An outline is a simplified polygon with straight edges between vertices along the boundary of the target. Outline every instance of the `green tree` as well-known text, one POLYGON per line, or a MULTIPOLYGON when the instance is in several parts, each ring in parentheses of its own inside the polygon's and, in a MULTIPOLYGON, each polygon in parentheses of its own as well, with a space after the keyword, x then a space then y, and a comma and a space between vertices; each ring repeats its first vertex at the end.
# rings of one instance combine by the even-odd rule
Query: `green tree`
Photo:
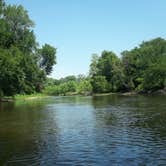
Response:
POLYGON ((144 91, 147 89, 153 89, 153 87, 151 83, 156 87, 155 89, 161 88, 161 79, 160 74, 161 74, 163 79, 165 79, 165 77, 162 73, 163 69, 165 68, 158 66, 163 66, 162 62, 163 63, 166 64, 166 62, 164 59, 166 56, 166 41, 161 38, 157 38, 146 42, 143 42, 140 46, 133 49, 129 51, 124 51, 122 54, 122 61, 124 65, 125 77, 126 81, 128 84, 128 89, 131 90, 144 91), (154 77, 152 76, 157 75, 154 73, 158 73, 158 76, 154 77), (154 81, 156 82, 154 84, 153 80, 154 81))
POLYGON ((14 48, 8 49, 0 49, 0 67, 1 65, 0 72, 0 85, 1 93, 8 96, 12 96, 17 93, 19 93, 21 89, 24 85, 24 76, 25 76, 23 71, 21 67, 20 68, 20 64, 22 60, 22 54, 18 49, 13 47, 14 48))
POLYGON ((38 48, 38 44, 35 37, 34 33, 32 29, 34 25, 33 21, 29 18, 28 13, 21 5, 9 5, 5 4, 3 0, 0 0, 0 60, 0 88, 1 94, 9 96, 9 95, 13 95, 17 93, 28 93, 39 92, 43 89, 45 80, 46 78, 46 74, 50 74, 52 68, 56 61, 55 62, 56 53, 56 49, 51 46, 47 44, 40 49, 38 48), (39 56, 38 50, 41 50, 41 55, 39 56))
POLYGON ((10 35, 10 44, 13 45, 17 45, 18 48, 23 51, 28 51, 28 53, 29 53, 35 50, 37 45, 36 43, 34 34, 32 30, 31 29, 34 25, 33 21, 29 18, 28 13, 21 5, 18 6, 14 5, 7 5, 4 11, 3 19, 4 19, 8 27, 8 32, 10 35))
POLYGON ((67 76, 63 78, 62 77, 59 81, 61 82, 59 83, 63 83, 71 81, 76 81, 76 77, 74 75, 71 75, 67 76))
POLYGON ((91 80, 92 89, 94 93, 100 93, 109 92, 109 85, 107 81, 105 76, 94 76, 91 80))
POLYGON ((111 81, 113 67, 116 62, 118 61, 118 57, 112 52, 107 51, 103 51, 101 57, 100 57, 97 65, 98 69, 98 75, 101 75, 106 77, 106 79, 108 82, 111 81))
POLYGON ((98 66, 99 56, 97 54, 93 54, 92 57, 91 64, 90 65, 90 69, 89 73, 90 77, 96 76, 98 73, 98 68, 97 64, 98 66))
POLYGON ((85 79, 87 80, 82 80, 78 85, 77 90, 79 94, 91 94, 92 90, 92 86, 89 79, 85 79))
POLYGON ((40 49, 39 49, 40 65, 40 66, 46 73, 48 75, 50 74, 53 68, 53 65, 57 64, 56 63, 56 55, 55 57, 56 53, 56 49, 53 47, 47 44, 46 44, 40 49))
MULTIPOLYGON (((120 91, 125 89, 125 84, 123 68, 123 64, 122 64, 120 59, 117 57, 115 53, 108 51, 103 51, 101 55, 101 57, 97 57, 96 55, 92 57, 92 62, 90 65, 90 75, 92 80, 96 80, 97 77, 95 76, 104 76, 102 77, 104 78, 100 77, 97 79, 105 78, 107 82, 108 85, 103 89, 105 90, 101 90, 101 92, 111 91, 113 92, 120 91), (105 89, 106 87, 109 89, 105 89)), ((95 81, 92 81, 92 86, 95 86, 93 87, 93 91, 95 91, 95 88, 96 86, 97 88, 95 81)), ((99 82, 101 81, 99 80, 98 80, 99 82)))
POLYGON ((143 83, 141 85, 142 89, 146 91, 152 91, 152 92, 159 89, 164 89, 166 86, 166 56, 163 60, 162 58, 162 62, 158 64, 155 64, 149 67, 145 72, 143 83))
POLYGON ((4 16, 3 15, 4 8, 6 5, 4 1, 5 0, 0 0, 0 17, 4 16))

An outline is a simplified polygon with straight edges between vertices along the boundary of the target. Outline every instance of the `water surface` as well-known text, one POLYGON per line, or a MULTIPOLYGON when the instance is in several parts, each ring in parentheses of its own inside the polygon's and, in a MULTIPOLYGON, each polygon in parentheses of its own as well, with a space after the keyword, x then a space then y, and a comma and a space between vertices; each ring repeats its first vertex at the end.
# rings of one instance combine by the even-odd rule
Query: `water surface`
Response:
POLYGON ((133 166, 166 166, 166 97, 162 96, 132 96, 132 97, 112 95, 113 96, 85 97, 76 96, 72 97, 53 97, 46 99, 25 102, 5 103, 0 103, 0 165, 5 166, 40 166, 69 165, 94 165, 133 166))

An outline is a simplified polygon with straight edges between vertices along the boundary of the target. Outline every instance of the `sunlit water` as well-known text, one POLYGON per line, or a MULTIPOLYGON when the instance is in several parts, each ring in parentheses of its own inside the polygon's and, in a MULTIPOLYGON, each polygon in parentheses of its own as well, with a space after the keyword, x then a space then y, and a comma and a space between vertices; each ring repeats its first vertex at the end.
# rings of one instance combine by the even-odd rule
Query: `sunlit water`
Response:
POLYGON ((132 96, 132 97, 112 95, 113 96, 89 97, 53 97, 46 99, 25 102, 5 103, 0 103, 0 166, 35 166, 76 165, 123 166, 166 166, 166 97, 162 96, 132 96))

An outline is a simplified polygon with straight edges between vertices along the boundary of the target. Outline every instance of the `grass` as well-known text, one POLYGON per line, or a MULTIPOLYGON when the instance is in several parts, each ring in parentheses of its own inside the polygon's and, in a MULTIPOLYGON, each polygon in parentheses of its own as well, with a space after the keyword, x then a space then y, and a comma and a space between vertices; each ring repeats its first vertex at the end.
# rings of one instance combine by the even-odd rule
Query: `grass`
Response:
MULTIPOLYGON (((33 94, 28 94, 30 95, 24 94, 18 94, 13 97, 5 97, 5 96, 1 99, 0 97, 0 101, 14 101, 14 100, 16 101, 31 100, 45 98, 50 97, 46 94, 42 93, 35 93, 33 94)), ((105 96, 115 94, 117 94, 129 96, 137 93, 133 93, 129 92, 130 93, 100 93, 92 94, 92 96, 105 96)), ((71 93, 66 93, 66 96, 69 96, 82 95, 75 92, 71 93)), ((62 94, 61 96, 63 96, 62 94)), ((84 94, 83 96, 85 96, 84 94)))
POLYGON ((35 94, 26 95, 28 94, 21 95, 19 94, 14 96, 14 100, 28 100, 37 99, 49 97, 47 95, 40 93, 33 93, 35 94))

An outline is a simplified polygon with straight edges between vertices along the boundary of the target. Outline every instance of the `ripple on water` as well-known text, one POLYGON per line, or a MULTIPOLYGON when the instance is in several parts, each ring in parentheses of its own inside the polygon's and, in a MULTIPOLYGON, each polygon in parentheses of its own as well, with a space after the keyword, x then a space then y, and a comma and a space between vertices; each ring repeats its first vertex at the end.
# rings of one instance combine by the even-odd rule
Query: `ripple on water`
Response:
MULTIPOLYGON (((33 166, 76 165, 105 165, 132 166, 145 165, 149 166, 160 165, 166 165, 166 118, 165 99, 154 97, 140 97, 105 96, 101 97, 64 97, 52 98, 46 102, 26 103, 19 105, 12 105, 12 110, 4 110, 0 111, 0 165, 13 166, 33 166)), ((7 109, 9 107, 2 107, 7 109)))

